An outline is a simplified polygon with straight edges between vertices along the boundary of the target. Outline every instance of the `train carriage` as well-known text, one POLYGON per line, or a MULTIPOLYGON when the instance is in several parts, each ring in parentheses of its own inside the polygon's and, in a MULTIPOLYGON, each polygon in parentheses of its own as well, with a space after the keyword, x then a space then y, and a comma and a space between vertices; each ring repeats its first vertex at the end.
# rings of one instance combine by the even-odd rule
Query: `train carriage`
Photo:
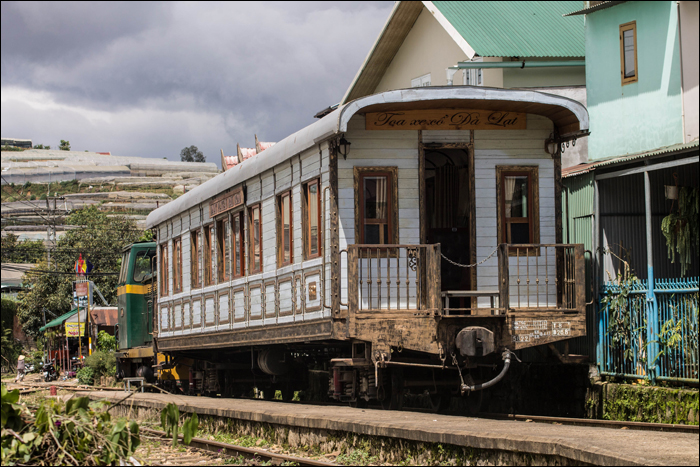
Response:
POLYGON ((236 395, 256 386, 281 391, 285 397, 308 384, 309 370, 327 371, 331 378, 329 396, 356 405, 375 399, 391 409, 399 406, 404 388, 428 391, 439 408, 452 392, 466 394, 496 383, 507 370, 512 351, 585 335, 584 253, 581 245, 561 244, 561 145, 588 134, 588 115, 582 104, 564 97, 532 91, 449 86, 390 91, 354 100, 148 215, 147 224, 156 233, 159 276, 155 333, 158 350, 174 358, 195 361, 186 384, 194 392, 236 395), (499 375, 479 375, 479 363, 505 361, 499 375))

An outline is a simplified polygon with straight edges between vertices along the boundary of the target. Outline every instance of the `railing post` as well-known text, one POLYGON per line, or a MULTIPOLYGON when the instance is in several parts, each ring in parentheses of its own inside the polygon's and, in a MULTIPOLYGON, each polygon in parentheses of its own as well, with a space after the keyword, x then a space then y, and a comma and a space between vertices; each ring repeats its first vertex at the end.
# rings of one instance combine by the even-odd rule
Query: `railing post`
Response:
POLYGON ((499 266, 498 270, 499 278, 499 306, 504 309, 504 313, 507 313, 510 307, 509 304, 509 266, 508 245, 504 243, 498 246, 498 262, 499 266))
POLYGON ((427 258, 427 269, 425 277, 426 286, 425 301, 427 309, 432 309, 435 315, 442 315, 441 284, 441 248, 440 244, 426 246, 425 250, 427 258))
POLYGON ((347 273, 348 295, 348 313, 353 314, 357 312, 359 303, 358 274, 358 248, 353 245, 349 245, 347 251, 347 273))

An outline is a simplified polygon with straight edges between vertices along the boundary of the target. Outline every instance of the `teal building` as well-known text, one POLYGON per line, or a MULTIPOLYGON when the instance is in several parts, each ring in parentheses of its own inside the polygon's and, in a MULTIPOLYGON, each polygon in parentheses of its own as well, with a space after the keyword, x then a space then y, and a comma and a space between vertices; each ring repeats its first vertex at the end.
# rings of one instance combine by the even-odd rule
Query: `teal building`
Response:
POLYGON ((564 240, 573 243, 584 243, 591 252, 592 302, 589 324, 589 357, 595 355, 600 375, 698 385, 698 226, 697 211, 699 160, 698 151, 698 2, 609 2, 584 2, 584 8, 565 16, 585 16, 586 82, 591 134, 588 139, 588 162, 563 169, 564 240), (626 298, 613 307, 608 300, 622 293, 626 298))

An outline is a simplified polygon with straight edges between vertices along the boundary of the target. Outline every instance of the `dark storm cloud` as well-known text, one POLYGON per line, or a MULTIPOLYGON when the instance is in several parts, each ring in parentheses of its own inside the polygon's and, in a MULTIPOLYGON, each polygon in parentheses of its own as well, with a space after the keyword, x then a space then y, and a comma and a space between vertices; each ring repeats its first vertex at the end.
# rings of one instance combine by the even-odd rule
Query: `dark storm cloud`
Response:
MULTIPOLYGON (((41 93, 53 102, 51 115, 61 114, 61 105, 72 108, 65 113, 68 121, 82 110, 99 112, 90 125, 90 141, 101 135, 113 145, 112 132, 134 130, 128 120, 137 115, 157 115, 159 120, 148 121, 153 134, 172 135, 164 127, 179 126, 198 128, 204 119, 222 135, 214 138, 229 154, 236 143, 251 145, 253 131, 263 139, 276 141, 312 122, 313 113, 340 100, 389 14, 392 2, 366 3, 273 2, 269 3, 102 3, 2 3, 2 38, 3 134, 26 134, 14 124, 6 123, 6 116, 12 108, 19 120, 31 121, 31 114, 42 111, 9 91, 18 90, 41 93)), ((182 137, 153 156, 176 158, 180 147, 191 144, 182 137)), ((120 144, 112 153, 137 155, 132 148, 120 144)), ((209 160, 218 160, 218 148, 207 148, 203 141, 209 160)), ((151 142, 139 141, 140 148, 152 146, 151 142)))

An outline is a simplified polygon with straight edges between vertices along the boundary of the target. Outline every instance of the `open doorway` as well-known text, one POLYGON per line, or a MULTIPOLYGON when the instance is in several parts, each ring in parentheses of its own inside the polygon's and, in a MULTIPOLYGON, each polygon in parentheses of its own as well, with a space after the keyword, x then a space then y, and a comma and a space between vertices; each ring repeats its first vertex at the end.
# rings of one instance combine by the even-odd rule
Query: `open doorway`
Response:
MULTIPOLYGON (((442 255, 460 264, 469 264, 471 251, 470 222, 469 157, 468 148, 432 148, 426 147, 424 151, 425 161, 425 204, 428 244, 440 243, 442 255)), ((471 269, 455 266, 443 260, 441 264, 442 291, 471 290, 471 269)), ((459 299, 466 302, 459 305, 461 307, 468 307, 467 299, 459 299)))

